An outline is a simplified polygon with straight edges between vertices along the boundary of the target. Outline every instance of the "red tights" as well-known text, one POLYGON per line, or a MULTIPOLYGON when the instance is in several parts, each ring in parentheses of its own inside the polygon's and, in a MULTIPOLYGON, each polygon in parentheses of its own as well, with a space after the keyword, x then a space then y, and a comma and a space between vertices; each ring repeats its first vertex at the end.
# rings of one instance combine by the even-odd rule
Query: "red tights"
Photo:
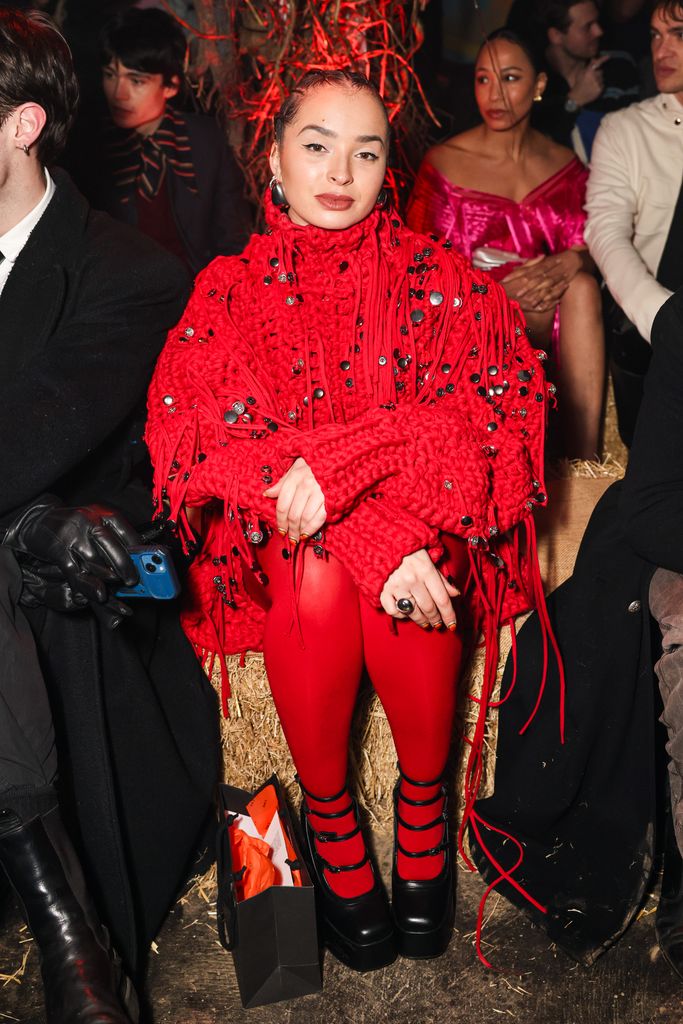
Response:
MULTIPOLYGON (((442 776, 449 750, 462 648, 459 632, 424 630, 412 622, 391 620, 384 612, 371 606, 359 593, 348 571, 335 558, 318 559, 308 546, 297 551, 297 560, 303 558, 303 576, 297 604, 301 634, 293 624, 292 561, 282 556, 290 547, 275 534, 261 554, 260 561, 270 581, 266 592, 271 603, 266 618, 264 650, 266 668, 276 708, 303 787, 312 795, 307 798, 313 830, 344 835, 354 831, 358 821, 345 788, 351 722, 364 664, 386 712, 402 772, 415 782, 430 783, 442 776), (332 818, 317 816, 315 812, 343 812, 332 818), (315 800, 340 794, 336 800, 315 800)), ((438 785, 413 787, 403 779, 399 796, 431 802, 418 808, 399 798, 399 817, 412 825, 426 824, 437 819, 444 806, 438 785)), ((362 836, 358 833, 343 841, 316 844, 323 858, 334 865, 349 865, 362 861, 366 850, 362 836)), ((368 863, 356 870, 325 874, 330 885, 339 895, 350 897, 369 890, 373 882, 368 863)), ((434 877, 441 870, 443 854, 412 858, 398 854, 398 869, 401 877, 415 879, 434 877)), ((439 845, 444 835, 440 820, 431 828, 413 832, 399 826, 398 841, 406 850, 423 851, 439 845)))

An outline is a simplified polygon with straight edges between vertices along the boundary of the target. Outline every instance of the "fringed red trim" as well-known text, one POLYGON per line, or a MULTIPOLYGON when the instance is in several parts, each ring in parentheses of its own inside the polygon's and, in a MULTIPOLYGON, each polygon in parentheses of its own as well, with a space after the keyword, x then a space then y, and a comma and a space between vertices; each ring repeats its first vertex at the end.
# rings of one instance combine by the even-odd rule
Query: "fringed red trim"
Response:
MULTIPOLYGON (((477 870, 467 854, 465 839, 468 827, 472 831, 482 851, 499 875, 487 887, 481 899, 477 917, 476 940, 477 955, 486 967, 492 966, 482 951, 481 944, 486 904, 490 895, 503 881, 507 881, 536 909, 545 913, 546 909, 515 879, 514 874, 523 862, 523 846, 514 836, 488 823, 475 809, 483 774, 485 732, 489 709, 501 707, 510 696, 517 682, 517 660, 516 635, 511 621, 511 654, 513 661, 513 679, 505 695, 495 702, 492 698, 495 689, 500 651, 499 643, 500 617, 506 585, 505 573, 497 573, 492 578, 479 552, 471 552, 472 576, 475 582, 476 599, 482 608, 480 627, 484 635, 485 657, 481 696, 470 695, 470 700, 479 707, 473 736, 464 738, 470 749, 465 773, 464 794, 464 811, 458 834, 458 849, 469 871, 477 870), (502 835, 516 846, 518 854, 515 864, 507 870, 502 867, 482 838, 482 827, 502 835)), ((537 712, 546 686, 550 648, 556 658, 560 679, 559 704, 560 740, 564 743, 565 707, 565 680, 563 663, 549 618, 538 565, 536 533, 533 520, 531 516, 518 526, 516 533, 524 529, 526 534, 523 557, 529 568, 533 591, 533 603, 539 615, 543 647, 543 670, 537 698, 531 714, 520 732, 527 731, 537 712)), ((522 574, 518 565, 510 565, 512 579, 522 574)), ((519 559, 520 543, 516 543, 511 547, 519 559)))

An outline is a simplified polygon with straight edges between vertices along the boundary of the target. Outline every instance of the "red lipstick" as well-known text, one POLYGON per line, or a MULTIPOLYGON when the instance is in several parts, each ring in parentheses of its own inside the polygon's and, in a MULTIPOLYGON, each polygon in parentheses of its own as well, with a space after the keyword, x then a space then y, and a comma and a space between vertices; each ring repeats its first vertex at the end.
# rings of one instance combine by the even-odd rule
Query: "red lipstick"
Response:
POLYGON ((354 201, 351 197, 342 194, 327 193, 314 196, 320 204, 326 209, 338 211, 344 211, 348 210, 354 201))

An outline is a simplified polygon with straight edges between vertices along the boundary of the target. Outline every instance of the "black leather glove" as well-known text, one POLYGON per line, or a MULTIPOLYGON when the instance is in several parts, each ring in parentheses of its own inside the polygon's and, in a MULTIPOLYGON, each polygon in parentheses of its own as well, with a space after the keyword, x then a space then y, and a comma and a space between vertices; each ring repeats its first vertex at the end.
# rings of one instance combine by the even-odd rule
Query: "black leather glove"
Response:
POLYGON ((74 594, 70 586, 56 567, 43 567, 33 560, 29 563, 23 560, 20 564, 22 576, 22 590, 19 603, 28 608, 45 607, 62 612, 69 612, 83 610, 89 606, 89 601, 82 594, 74 594))
POLYGON ((27 603, 39 603, 65 611, 76 610, 87 602, 110 629, 114 628, 130 610, 110 593, 122 585, 131 586, 138 582, 138 573, 126 549, 141 542, 139 536, 120 513, 106 506, 93 505, 76 508, 65 507, 55 498, 48 496, 22 512, 7 530, 2 544, 44 565, 33 564, 24 571, 27 603), (58 570, 57 580, 51 567, 58 570))

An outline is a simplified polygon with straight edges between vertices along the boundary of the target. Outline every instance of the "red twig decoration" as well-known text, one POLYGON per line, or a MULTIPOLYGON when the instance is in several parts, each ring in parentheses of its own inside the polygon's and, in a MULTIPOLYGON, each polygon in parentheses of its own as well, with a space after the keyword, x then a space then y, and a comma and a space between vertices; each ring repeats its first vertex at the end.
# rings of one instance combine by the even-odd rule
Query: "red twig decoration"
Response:
MULTIPOLYGON (((201 103, 217 106, 225 120, 230 138, 244 172, 251 197, 258 202, 269 176, 267 157, 272 140, 272 119, 285 97, 307 69, 353 67, 364 72, 375 82, 384 98, 395 135, 395 155, 388 176, 389 187, 401 193, 412 178, 412 169, 424 149, 427 133, 427 115, 436 121, 413 69, 412 60, 424 37, 419 20, 420 0, 268 0, 194 0, 199 27, 186 26, 198 42, 191 69, 201 103)), ((169 0, 161 1, 173 14, 169 0)))

